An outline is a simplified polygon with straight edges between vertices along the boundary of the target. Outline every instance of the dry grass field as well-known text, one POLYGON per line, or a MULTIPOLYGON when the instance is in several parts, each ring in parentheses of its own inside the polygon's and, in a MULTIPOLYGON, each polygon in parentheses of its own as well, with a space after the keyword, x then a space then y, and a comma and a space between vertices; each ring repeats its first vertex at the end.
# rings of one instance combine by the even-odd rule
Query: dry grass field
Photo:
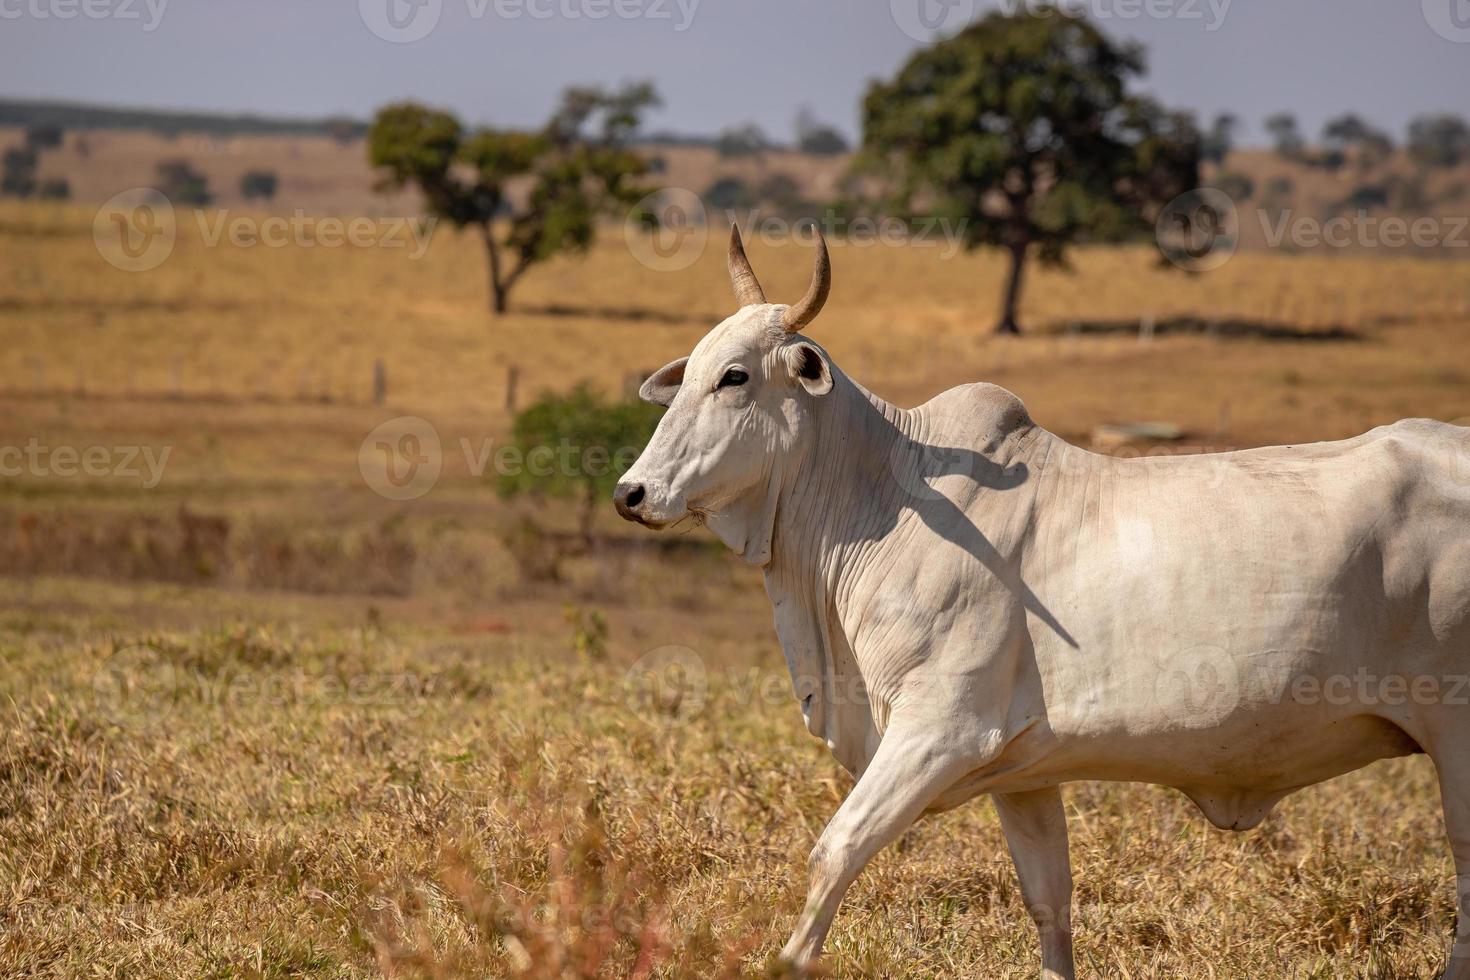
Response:
MULTIPOLYGON (((153 272, 123 273, 100 258, 86 207, 0 206, 0 447, 44 446, 47 463, 0 475, 0 976, 761 976, 801 906, 806 852, 850 783, 799 722, 758 575, 736 565, 702 533, 654 537, 601 516, 602 545, 548 567, 535 549, 576 524, 570 508, 500 499, 460 448, 508 436, 507 369, 519 370, 519 401, 586 381, 609 392, 686 351, 731 306, 719 247, 678 273, 641 266, 613 227, 584 260, 560 260, 529 273, 502 319, 485 313, 485 275, 478 243, 441 229, 417 261, 402 249, 208 246, 187 214, 173 255, 153 272), (443 474, 425 497, 400 503, 375 494, 359 471, 359 446, 378 423, 407 414, 429 420, 443 444, 443 474), (169 451, 160 475, 62 472, 55 448, 169 451), (674 688, 643 671, 672 646, 697 667, 691 684, 674 688), (388 376, 386 405, 372 404, 371 365, 381 358, 388 376)), ((834 297, 811 332, 849 372, 895 402, 912 405, 957 382, 990 379, 1020 394, 1041 424, 1083 443, 1100 422, 1163 419, 1184 428, 1178 452, 1341 437, 1408 415, 1470 417, 1470 277, 1466 263, 1245 252, 1204 276, 1161 270, 1147 249, 1080 250, 1073 273, 1037 270, 1027 283, 1024 339, 989 335, 1004 265, 998 256, 913 247, 833 245, 834 297)), ((1453 929, 1453 878, 1429 762, 1417 756, 1376 766, 1290 798, 1256 832, 1217 832, 1177 793, 1152 787, 1080 783, 1069 790, 1079 966, 1090 977, 1432 977, 1453 929)), ((826 965, 835 976, 1034 976, 1039 960, 992 808, 982 799, 914 828, 858 880, 833 931, 826 965)), ((771 295, 797 296, 810 272, 807 247, 758 239, 749 250, 771 295)))

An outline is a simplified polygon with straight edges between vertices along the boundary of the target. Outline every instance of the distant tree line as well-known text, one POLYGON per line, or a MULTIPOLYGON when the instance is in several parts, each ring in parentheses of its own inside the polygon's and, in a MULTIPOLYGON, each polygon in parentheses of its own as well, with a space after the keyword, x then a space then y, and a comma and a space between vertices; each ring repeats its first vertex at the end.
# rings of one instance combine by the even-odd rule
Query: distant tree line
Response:
POLYGON ((89 129, 147 130, 170 135, 192 132, 218 136, 263 135, 323 135, 346 141, 363 138, 369 125, 365 122, 342 116, 302 119, 245 114, 231 115, 215 113, 128 109, 77 103, 6 99, 0 99, 0 126, 27 127, 53 127, 66 130, 89 129))
MULTIPOLYGON (((1361 170, 1371 170, 1387 162, 1396 149, 1393 137, 1350 112, 1331 118, 1324 124, 1317 147, 1310 147, 1294 114, 1282 112, 1265 119, 1265 128, 1271 136, 1274 152, 1285 160, 1334 172, 1352 162, 1361 170)), ((1404 146, 1410 161, 1424 168, 1454 168, 1470 160, 1470 124, 1462 117, 1451 114, 1417 116, 1408 125, 1404 146)))

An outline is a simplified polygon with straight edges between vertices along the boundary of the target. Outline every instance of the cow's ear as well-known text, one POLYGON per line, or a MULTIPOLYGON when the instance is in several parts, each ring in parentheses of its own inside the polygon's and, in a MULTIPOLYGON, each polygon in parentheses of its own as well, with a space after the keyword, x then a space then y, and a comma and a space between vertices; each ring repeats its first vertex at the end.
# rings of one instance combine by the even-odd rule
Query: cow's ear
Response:
POLYGON ((640 387, 639 396, 645 401, 666 407, 671 403, 682 384, 688 357, 683 357, 670 363, 652 374, 640 387))
POLYGON ((793 379, 813 395, 823 395, 831 390, 833 383, 830 367, 825 356, 815 345, 805 342, 798 342, 785 348, 783 353, 793 379))

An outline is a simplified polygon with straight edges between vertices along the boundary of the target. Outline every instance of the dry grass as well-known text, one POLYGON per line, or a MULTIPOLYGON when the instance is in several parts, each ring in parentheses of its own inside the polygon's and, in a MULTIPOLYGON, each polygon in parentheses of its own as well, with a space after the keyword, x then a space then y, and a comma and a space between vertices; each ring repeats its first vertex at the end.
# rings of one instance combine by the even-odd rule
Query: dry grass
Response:
MULTIPOLYGON (((365 630, 250 625, 130 636, 74 618, 7 632, 4 739, 0 744, 0 936, 0 971, 10 975, 298 975, 711 976, 762 971, 800 903, 802 857, 846 788, 820 746, 803 737, 784 697, 751 696, 747 682, 785 693, 767 645, 704 651, 711 675, 703 707, 669 716, 633 694, 622 656, 601 664, 577 662, 560 643, 481 642, 365 630)), ((1429 767, 1422 759, 1389 763, 1295 797, 1253 835, 1214 832, 1179 795, 1146 787, 1079 785, 1070 792, 1080 961, 1092 976, 1427 976, 1452 928, 1451 882, 1429 767)), ((915 828, 855 886, 833 938, 830 966, 839 975, 1031 975, 1038 963, 992 809, 980 801, 915 828)))
MULTIPOLYGON (((505 434, 504 368, 521 366, 523 395, 589 378, 606 388, 684 352, 729 304, 717 249, 685 273, 653 273, 608 236, 584 262, 557 262, 528 276, 514 313, 494 323, 482 311, 483 270, 474 243, 442 235, 422 262, 374 250, 207 249, 188 239, 159 271, 127 276, 97 258, 85 210, 3 207, 0 218, 0 445, 172 446, 174 455, 156 489, 121 478, 23 474, 0 482, 0 975, 199 976, 714 976, 765 971, 802 901, 805 853, 848 786, 823 747, 802 733, 758 578, 685 537, 639 548, 616 536, 604 552, 567 559, 557 579, 524 580, 514 532, 529 517, 554 534, 574 526, 570 512, 501 503, 451 448, 439 486, 410 505, 377 498, 357 474, 358 444, 379 420, 408 412, 433 420, 446 446, 505 434), (669 643, 693 649, 706 670, 707 698, 677 704, 630 685, 629 665, 669 643), (571 636, 567 604, 608 620, 607 654, 571 636), (367 404, 368 364, 388 362, 390 405, 367 404)), ((1185 425, 1191 446, 1332 438, 1405 415, 1470 416, 1470 327, 1462 264, 1241 254, 1221 271, 1195 278, 1157 271, 1143 251, 1081 251, 1076 277, 1045 271, 1031 281, 1026 313, 1040 335, 1006 343, 984 333, 1002 265, 988 254, 943 261, 932 250, 836 248, 837 291, 814 334, 856 376, 908 404, 956 382, 988 377, 1018 391, 1047 426, 1080 437, 1105 420, 1163 418, 1185 425), (1145 314, 1282 324, 1305 335, 1344 326, 1360 339, 1337 341, 1068 334, 1068 324, 1134 320, 1145 314)), ((1090 976, 1429 977, 1449 943, 1453 880, 1429 763, 1421 757, 1389 762, 1288 799, 1258 832, 1216 832, 1176 793, 1145 787, 1080 784, 1070 791, 1080 964, 1090 976)), ((861 877, 834 929, 829 966, 839 976, 1032 976, 1038 958, 991 807, 983 800, 917 827, 861 877)), ((773 295, 795 295, 809 271, 807 250, 757 241, 752 256, 773 295)))

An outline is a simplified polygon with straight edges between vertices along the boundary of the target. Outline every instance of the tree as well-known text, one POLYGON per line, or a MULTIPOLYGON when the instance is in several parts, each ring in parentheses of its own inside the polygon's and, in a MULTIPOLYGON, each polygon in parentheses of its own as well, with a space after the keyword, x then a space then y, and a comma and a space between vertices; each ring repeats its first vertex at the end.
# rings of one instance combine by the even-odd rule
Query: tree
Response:
POLYGON ((726 176, 718 179, 707 188, 703 196, 705 206, 716 211, 750 210, 756 205, 757 199, 747 183, 736 177, 726 176))
POLYGON ((1283 112, 1268 117, 1265 121, 1265 127, 1271 135, 1276 153, 1284 159, 1298 161, 1302 158, 1305 148, 1305 142, 1300 132, 1296 118, 1292 114, 1283 112))
POLYGON ((156 167, 159 186, 157 189, 175 205, 199 207, 208 205, 212 200, 212 196, 208 189, 207 177, 195 170, 188 161, 181 159, 161 161, 156 167))
POLYGON ((1448 114, 1417 117, 1410 122, 1407 145, 1411 158, 1422 166, 1447 168, 1457 166, 1464 160, 1470 157, 1470 127, 1463 118, 1448 114))
POLYGON ((41 182, 37 191, 37 196, 43 200, 63 201, 71 198, 71 192, 69 182, 64 178, 51 178, 41 182))
POLYGON ((579 530, 589 548, 594 544, 593 526, 596 515, 613 492, 616 483, 650 439, 663 410, 637 399, 611 402, 583 383, 564 395, 546 394, 519 414, 513 423, 513 465, 504 465, 498 489, 503 498, 524 494, 542 497, 567 498, 580 497, 579 530))
POLYGON ((1251 177, 1242 173, 1232 171, 1221 173, 1214 181, 1215 186, 1237 203, 1242 203, 1249 200, 1255 193, 1255 184, 1251 177))
POLYGON ((261 199, 268 201, 274 198, 277 190, 278 180, 276 173, 272 171, 252 170, 242 176, 240 187, 242 196, 247 200, 261 199))
POLYGON ((1360 171, 1371 169, 1384 163, 1393 150, 1393 143, 1388 135, 1376 129, 1356 114, 1349 112, 1329 120, 1324 126, 1322 140, 1327 154, 1345 158, 1349 153, 1355 158, 1360 171))
POLYGON ((755 194, 759 200, 769 205, 779 213, 785 213, 802 205, 803 199, 800 185, 790 174, 778 172, 768 175, 760 184, 755 194))
POLYGON ((1268 184, 1261 202, 1262 207, 1273 219, 1279 217, 1281 213, 1291 207, 1295 197, 1295 184, 1291 178, 1283 176, 1272 179, 1268 184))
POLYGON ((728 158, 758 157, 770 148, 770 143, 761 128, 753 122, 723 129, 716 139, 716 148, 720 156, 728 158))
POLYGON ((650 83, 634 83, 612 93, 596 88, 571 88, 564 93, 560 106, 541 131, 466 130, 453 115, 409 102, 381 109, 369 133, 370 162, 385 172, 383 187, 420 189, 431 213, 460 227, 478 228, 487 253, 492 310, 504 313, 512 287, 530 267, 563 251, 582 252, 592 243, 599 214, 624 212, 646 193, 635 181, 648 170, 645 162, 629 146, 645 110, 660 103, 650 83), (527 191, 513 200, 508 189, 512 182, 525 183, 527 191), (508 218, 508 232, 502 240, 493 225, 501 217, 508 218))
POLYGON ((0 167, 0 196, 27 198, 32 196, 36 190, 36 177, 37 155, 35 150, 29 147, 16 147, 5 151, 3 158, 3 167, 0 167))
POLYGON ((342 145, 348 145, 362 138, 367 128, 363 123, 348 117, 334 116, 325 120, 323 127, 327 135, 336 142, 342 145))
POLYGON ((1230 113, 1217 114, 1208 132, 1203 136, 1201 144, 1201 158, 1221 166, 1234 145, 1234 135, 1239 123, 1238 118, 1230 113))
POLYGON ((57 125, 45 124, 37 124, 28 128, 26 134, 26 145, 37 150, 60 147, 63 140, 63 128, 57 125))
POLYGON ((1192 122, 1126 90, 1129 81, 1143 72, 1143 56, 1136 46, 1118 46, 1083 18, 994 12, 953 37, 915 55, 891 82, 871 85, 864 106, 863 169, 887 178, 896 210, 910 210, 917 198, 964 235, 965 246, 996 245, 1009 252, 1010 267, 997 330, 1008 333, 1020 332, 1016 314, 1027 258, 1033 254, 1044 263, 1064 265, 1067 248, 1082 239, 1115 239, 1150 228, 1161 205, 1198 184, 1199 139, 1192 122))
POLYGON ((804 107, 799 110, 795 126, 797 148, 802 152, 820 156, 840 155, 850 151, 850 146, 847 140, 838 130, 817 120, 808 108, 804 107))

